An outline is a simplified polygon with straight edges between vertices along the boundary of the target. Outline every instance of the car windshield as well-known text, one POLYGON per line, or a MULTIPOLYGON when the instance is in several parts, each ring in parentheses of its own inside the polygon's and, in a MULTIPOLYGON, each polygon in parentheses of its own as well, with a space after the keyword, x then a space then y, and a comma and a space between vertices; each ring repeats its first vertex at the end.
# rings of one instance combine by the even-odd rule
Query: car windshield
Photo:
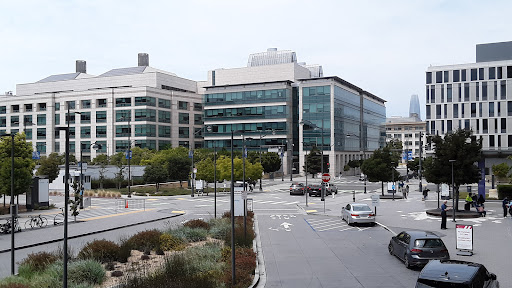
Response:
POLYGON ((444 245, 443 241, 440 239, 416 239, 414 245, 415 247, 424 248, 434 248, 443 247, 444 245))
POLYGON ((425 279, 418 279, 417 281, 416 288, 469 288, 471 287, 466 284, 462 283, 449 283, 441 281, 425 279))
POLYGON ((353 206, 353 211, 372 211, 370 207, 368 206, 353 206))

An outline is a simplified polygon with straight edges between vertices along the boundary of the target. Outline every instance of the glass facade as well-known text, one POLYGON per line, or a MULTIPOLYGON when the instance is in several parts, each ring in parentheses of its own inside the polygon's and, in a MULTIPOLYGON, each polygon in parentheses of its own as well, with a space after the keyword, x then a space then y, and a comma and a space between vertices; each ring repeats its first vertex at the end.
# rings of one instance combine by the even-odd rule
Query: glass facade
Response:
POLYGON ((275 102, 280 100, 285 101, 289 100, 289 93, 287 89, 273 89, 271 90, 258 90, 254 91, 234 92, 224 93, 206 94, 204 98, 206 105, 224 105, 231 104, 254 103, 275 102))
POLYGON ((331 126, 330 119, 331 104, 330 106, 331 92, 331 87, 329 84, 328 86, 302 87, 303 113, 303 118, 305 123, 303 127, 304 131, 303 140, 305 147, 312 147, 316 145, 320 149, 329 150, 331 141, 330 136, 330 130, 331 126))

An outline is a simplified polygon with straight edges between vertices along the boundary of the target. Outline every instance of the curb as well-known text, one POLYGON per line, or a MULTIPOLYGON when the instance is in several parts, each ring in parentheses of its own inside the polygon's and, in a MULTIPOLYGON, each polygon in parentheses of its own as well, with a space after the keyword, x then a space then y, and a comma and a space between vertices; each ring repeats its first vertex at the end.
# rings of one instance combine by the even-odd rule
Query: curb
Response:
POLYGON ((251 285, 249 288, 257 287, 261 288, 266 286, 266 273, 263 253, 261 245, 261 241, 260 236, 257 216, 255 213, 254 218, 254 226, 255 230, 256 238, 253 243, 253 249, 255 249, 257 253, 257 260, 255 272, 255 276, 251 285))
MULTIPOLYGON (((186 214, 187 213, 181 213, 156 219, 148 220, 141 222, 134 223, 115 227, 96 231, 75 235, 68 237, 68 239, 73 239, 91 235, 112 231, 124 228, 145 224, 163 220, 172 218, 186 214)), ((64 238, 58 238, 52 240, 21 246, 17 247, 13 250, 20 250, 39 246, 59 242, 64 240, 64 238)), ((5 250, 0 250, 0 254, 12 251, 9 249, 3 249, 5 250)))

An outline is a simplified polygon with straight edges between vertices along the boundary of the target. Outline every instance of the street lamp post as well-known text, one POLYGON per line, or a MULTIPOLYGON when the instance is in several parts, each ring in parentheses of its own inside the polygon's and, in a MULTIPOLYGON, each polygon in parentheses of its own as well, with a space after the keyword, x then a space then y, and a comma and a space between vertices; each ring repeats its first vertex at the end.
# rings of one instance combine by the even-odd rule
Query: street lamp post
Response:
MULTIPOLYGON (((63 260, 64 269, 63 272, 63 287, 66 288, 68 287, 67 283, 68 259, 68 214, 69 192, 69 118, 68 120, 67 127, 56 127, 57 131, 62 131, 62 130, 66 131, 65 146, 66 146, 65 151, 65 201, 64 206, 65 204, 64 213, 64 229, 63 260)), ((69 105, 68 107, 68 119, 69 117, 69 105)))
POLYGON ((234 286, 235 282, 235 277, 236 273, 235 266, 235 241, 234 243, 235 235, 235 230, 234 205, 234 171, 233 148, 233 138, 235 130, 234 132, 232 129, 231 134, 231 187, 230 200, 231 228, 231 251, 232 263, 231 267, 232 271, 232 283, 234 286))
MULTIPOLYGON (((395 171, 394 167, 392 167, 392 188, 393 194, 392 198, 393 196, 392 200, 395 201, 395 190, 394 175, 394 169, 395 171)), ((392 166, 393 166, 394 166, 395 162, 391 162, 392 166)))
POLYGON ((449 161, 451 164, 452 182, 452 202, 453 218, 452 222, 456 222, 456 215, 455 198, 456 198, 454 194, 455 193, 454 186, 454 179, 453 166, 455 161, 456 163, 456 160, 449 160, 449 161))
MULTIPOLYGON (((306 169, 305 173, 306 179, 305 183, 306 189, 308 189, 305 194, 306 194, 306 207, 308 207, 308 196, 309 192, 307 180, 308 180, 307 178, 308 174, 307 163, 308 162, 307 159, 307 151, 306 149, 305 165, 305 171, 306 169)), ((305 144, 304 141, 303 144, 305 144)))
POLYGON ((217 212, 217 189, 216 166, 216 142, 212 143, 214 144, 214 218, 216 218, 217 212))
MULTIPOLYGON (((259 140, 260 138, 259 145, 259 161, 261 165, 262 163, 262 158, 261 160, 262 154, 262 139, 264 136, 263 137, 262 133, 260 129, 260 135, 259 140)), ((260 186, 259 184, 260 193, 262 190, 262 180, 263 174, 260 178, 259 182, 260 186)))
POLYGON ((421 194, 423 189, 422 186, 422 152, 423 148, 422 139, 422 133, 420 130, 419 136, 420 134, 420 138, 419 142, 420 146, 419 157, 419 170, 418 168, 419 174, 419 191, 421 194))
POLYGON ((128 125, 128 146, 126 152, 126 156, 128 167, 128 197, 131 198, 131 160, 132 156, 131 145, 132 145, 131 138, 131 110, 129 116, 124 116, 119 119, 123 121, 127 119, 128 125))
POLYGON ((14 141, 15 133, 10 132, 12 133, 8 134, 3 134, 2 136, 11 136, 11 189, 10 202, 11 224, 11 253, 11 275, 15 275, 15 234, 14 236, 15 230, 15 217, 17 213, 17 207, 14 203, 14 145, 14 141))

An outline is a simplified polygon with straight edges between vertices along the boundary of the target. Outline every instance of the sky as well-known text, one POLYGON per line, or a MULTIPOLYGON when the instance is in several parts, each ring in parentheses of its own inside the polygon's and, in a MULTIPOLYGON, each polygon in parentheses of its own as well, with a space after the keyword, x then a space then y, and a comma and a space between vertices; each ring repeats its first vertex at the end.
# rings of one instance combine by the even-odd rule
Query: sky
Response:
POLYGON ((36 82, 50 75, 75 72, 75 60, 86 60, 88 74, 99 75, 111 69, 137 66, 137 53, 149 53, 150 66, 174 73, 181 77, 198 81, 206 80, 208 69, 246 67, 249 54, 263 52, 268 48, 296 51, 298 62, 323 65, 324 76, 337 76, 385 100, 387 116, 408 116, 409 100, 412 94, 419 95, 422 119, 425 114, 425 71, 429 66, 474 63, 476 56, 476 44, 512 41, 510 16, 512 1, 504 0, 473 1, 469 0, 402 0, 315 1, 267 0, 252 1, 202 0, 133 1, 127 0, 32 0, 16 1, 0 0, 0 83, 0 94, 9 91, 16 93, 16 84, 36 82))

